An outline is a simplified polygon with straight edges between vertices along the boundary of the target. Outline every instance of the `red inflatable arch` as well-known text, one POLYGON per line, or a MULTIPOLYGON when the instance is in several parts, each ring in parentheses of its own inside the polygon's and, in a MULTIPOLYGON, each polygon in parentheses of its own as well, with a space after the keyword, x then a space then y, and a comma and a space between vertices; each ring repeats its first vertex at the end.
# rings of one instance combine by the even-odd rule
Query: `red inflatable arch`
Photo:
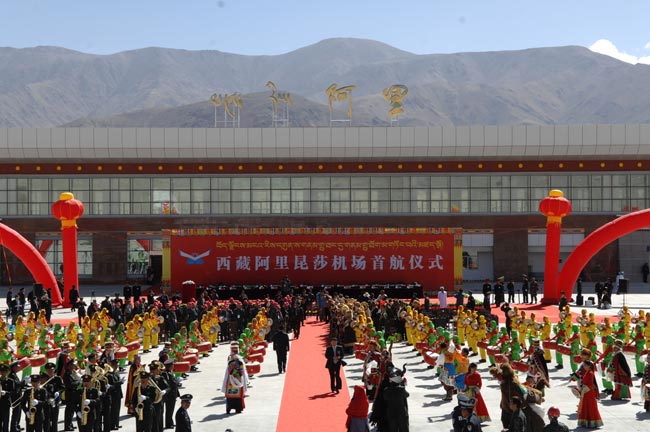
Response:
POLYGON ((49 266, 43 257, 35 247, 21 235, 16 231, 3 224, 0 224, 0 244, 10 250, 19 260, 23 262, 32 275, 36 283, 42 284, 45 289, 52 288, 52 300, 53 306, 58 306, 62 304, 62 300, 56 279, 49 266))
POLYGON ((573 288, 581 271, 591 258, 599 251, 608 244, 621 237, 637 230, 650 227, 650 209, 640 211, 628 214, 604 225, 587 236, 575 249, 567 259, 560 273, 558 283, 560 291, 564 291, 568 298, 573 288))

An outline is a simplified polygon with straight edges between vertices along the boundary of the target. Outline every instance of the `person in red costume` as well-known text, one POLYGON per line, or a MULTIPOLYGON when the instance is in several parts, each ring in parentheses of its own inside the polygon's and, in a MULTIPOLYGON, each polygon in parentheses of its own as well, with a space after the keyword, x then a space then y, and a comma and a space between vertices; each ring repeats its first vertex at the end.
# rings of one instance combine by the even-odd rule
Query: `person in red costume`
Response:
POLYGON ((580 402, 578 408, 578 427, 591 428, 598 428, 603 426, 602 419, 598 409, 599 389, 595 378, 593 362, 588 360, 583 362, 584 373, 582 379, 580 391, 580 402))
POLYGON ((466 391, 465 392, 468 397, 477 399, 474 407, 474 411, 481 422, 486 422, 491 420, 484 400, 480 391, 482 387, 482 379, 480 375, 477 371, 477 366, 475 363, 471 363, 464 379, 466 391))
POLYGON ((367 397, 366 392, 363 386, 357 385, 354 388, 354 393, 346 412, 347 416, 346 429, 349 432, 369 432, 370 428, 368 420, 369 405, 369 401, 367 397))

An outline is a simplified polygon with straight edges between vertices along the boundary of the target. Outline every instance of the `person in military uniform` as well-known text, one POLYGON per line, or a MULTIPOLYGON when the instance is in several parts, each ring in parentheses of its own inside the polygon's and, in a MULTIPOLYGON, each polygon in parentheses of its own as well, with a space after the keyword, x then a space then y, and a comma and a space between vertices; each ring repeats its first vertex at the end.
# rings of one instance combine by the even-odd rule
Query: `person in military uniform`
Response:
POLYGON ((79 374, 76 360, 72 359, 67 362, 66 369, 63 377, 65 398, 64 421, 64 431, 74 431, 73 421, 73 417, 81 396, 80 388, 82 387, 81 375, 79 374))
POLYGON ((116 430, 120 428, 119 422, 120 420, 120 411, 123 395, 122 386, 124 379, 119 376, 119 360, 114 358, 113 358, 110 365, 112 369, 112 371, 106 375, 110 387, 109 392, 111 395, 110 420, 110 430, 116 430))
POLYGON ((11 400, 14 406, 12 407, 10 427, 11 432, 18 432, 20 423, 22 410, 19 401, 23 395, 22 391, 24 387, 23 383, 17 374, 18 370, 19 362, 16 361, 10 364, 10 372, 8 376, 9 380, 14 381, 13 390, 11 393, 11 400))
POLYGON ((173 372, 174 359, 168 359, 164 362, 165 370, 162 374, 166 380, 168 387, 168 391, 164 398, 165 408, 165 424, 164 428, 167 429, 174 428, 174 412, 176 403, 176 399, 180 396, 179 389, 180 385, 178 381, 173 372))
POLYGON ((139 375, 140 383, 134 389, 131 404, 135 407, 136 415, 136 432, 153 432, 153 428, 155 412, 154 406, 154 402, 160 401, 161 397, 159 396, 160 392, 150 384, 150 374, 143 370, 139 375))
POLYGON ((160 392, 161 396, 159 400, 154 401, 154 409, 155 415, 152 430, 154 432, 162 432, 163 428, 164 410, 165 406, 164 399, 169 387, 166 380, 162 374, 163 365, 157 361, 153 361, 149 366, 151 378, 152 381, 160 392))
POLYGON ((0 386, 2 390, 0 397, 0 432, 9 432, 10 418, 10 413, 12 401, 12 394, 15 390, 16 383, 8 377, 9 371, 9 365, 3 363, 0 367, 0 386))
POLYGON ((27 388, 23 390, 23 396, 21 402, 22 409, 26 414, 26 432, 42 432, 45 418, 45 412, 47 405, 47 391, 41 387, 41 379, 40 375, 30 375, 31 384, 31 388, 27 388))
POLYGON ((191 421, 187 410, 188 410, 191 404, 193 397, 191 394, 185 394, 180 397, 181 401, 181 407, 176 411, 175 418, 175 432, 191 432, 191 421))
POLYGON ((97 409, 99 402, 99 391, 94 387, 93 378, 90 374, 84 374, 81 378, 82 386, 80 396, 74 406, 76 410, 79 432, 92 432, 95 427, 97 415, 97 409))
POLYGON ((63 380, 60 376, 56 375, 56 364, 49 362, 44 366, 45 370, 44 381, 43 386, 47 392, 48 404, 46 411, 46 421, 43 430, 46 432, 57 432, 58 430, 59 411, 60 407, 61 395, 65 387, 63 380))

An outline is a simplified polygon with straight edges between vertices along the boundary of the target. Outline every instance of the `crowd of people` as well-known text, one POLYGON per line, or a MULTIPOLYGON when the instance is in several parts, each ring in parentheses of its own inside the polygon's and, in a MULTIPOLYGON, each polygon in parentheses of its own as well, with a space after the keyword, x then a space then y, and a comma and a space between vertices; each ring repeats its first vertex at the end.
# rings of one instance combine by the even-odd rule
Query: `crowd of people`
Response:
MULTIPOLYGON (((348 410, 348 431, 367 430, 366 422, 381 432, 408 431, 408 394, 404 377, 405 371, 393 364, 391 352, 392 341, 402 339, 419 351, 429 368, 434 369, 444 391, 441 397, 445 401, 458 400, 452 415, 454 431, 480 431, 482 423, 493 419, 481 391, 484 379, 478 371, 478 363, 490 363, 490 379, 495 379, 502 391, 498 417, 504 430, 533 432, 569 430, 559 420, 560 415, 558 406, 548 406, 546 391, 550 385, 549 369, 563 370, 567 359, 570 369, 566 377, 572 381, 571 390, 578 400, 577 425, 586 428, 600 428, 604 423, 599 411, 599 401, 608 397, 623 403, 631 399, 632 377, 641 377, 641 390, 645 410, 650 412, 650 355, 646 344, 650 339, 650 315, 640 311, 636 316, 624 305, 615 321, 607 316, 601 323, 585 309, 574 319, 566 297, 562 296, 559 316, 553 323, 548 316, 538 317, 500 299, 501 289, 497 288, 495 301, 507 317, 504 325, 484 314, 458 306, 451 326, 435 327, 427 309, 432 307, 431 303, 421 305, 419 299, 374 298, 357 300, 339 296, 329 297, 327 318, 330 322, 333 347, 341 343, 341 350, 351 345, 364 359, 362 383, 354 389, 354 395, 348 410), (630 367, 626 353, 634 358, 635 371, 630 367)), ((525 302, 537 301, 530 290, 525 302)), ((337 388, 332 380, 332 391, 337 388)))

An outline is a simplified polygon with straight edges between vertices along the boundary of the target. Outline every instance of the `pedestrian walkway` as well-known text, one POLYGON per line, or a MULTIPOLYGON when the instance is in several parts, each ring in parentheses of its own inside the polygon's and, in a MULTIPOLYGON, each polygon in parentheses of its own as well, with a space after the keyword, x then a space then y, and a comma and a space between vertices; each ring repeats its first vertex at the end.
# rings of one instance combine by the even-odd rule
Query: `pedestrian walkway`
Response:
POLYGON ((314 317, 309 317, 301 331, 300 338, 292 342, 285 380, 284 388, 277 427, 277 432, 295 432, 329 430, 344 430, 347 417, 345 411, 350 399, 343 368, 340 370, 343 383, 341 392, 337 394, 330 391, 329 375, 325 366, 326 360, 324 355, 329 339, 329 325, 318 321, 314 317))

